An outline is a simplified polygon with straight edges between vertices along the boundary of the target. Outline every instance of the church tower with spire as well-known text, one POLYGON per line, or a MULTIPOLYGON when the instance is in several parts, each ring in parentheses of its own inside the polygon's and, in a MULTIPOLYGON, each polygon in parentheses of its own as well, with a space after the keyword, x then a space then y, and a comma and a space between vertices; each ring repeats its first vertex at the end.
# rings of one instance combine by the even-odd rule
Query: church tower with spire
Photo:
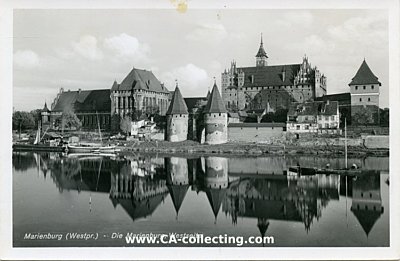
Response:
POLYGON ((266 51, 264 49, 263 44, 263 40, 262 35, 261 33, 261 38, 260 45, 259 49, 255 57, 256 57, 256 66, 259 67, 267 66, 268 65, 267 62, 268 57, 266 51))
POLYGON ((177 84, 169 107, 166 114, 167 116, 167 120, 166 137, 165 137, 167 141, 176 142, 183 141, 187 140, 188 132, 188 125, 189 115, 186 103, 185 102, 179 89, 177 84))

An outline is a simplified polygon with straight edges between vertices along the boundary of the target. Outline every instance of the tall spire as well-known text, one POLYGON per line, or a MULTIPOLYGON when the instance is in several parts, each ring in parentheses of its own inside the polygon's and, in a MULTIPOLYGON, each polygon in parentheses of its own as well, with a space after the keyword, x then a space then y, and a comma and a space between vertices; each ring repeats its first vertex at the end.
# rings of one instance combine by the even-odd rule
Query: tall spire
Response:
POLYGON ((261 32, 261 37, 259 50, 258 51, 255 57, 256 57, 256 66, 258 67, 267 66, 267 59, 268 57, 266 51, 264 50, 263 43, 263 39, 262 34, 261 32))
POLYGON ((263 42, 262 34, 261 32, 261 37, 260 46, 258 51, 256 55, 256 57, 263 57, 268 58, 268 57, 265 50, 264 51, 263 42))

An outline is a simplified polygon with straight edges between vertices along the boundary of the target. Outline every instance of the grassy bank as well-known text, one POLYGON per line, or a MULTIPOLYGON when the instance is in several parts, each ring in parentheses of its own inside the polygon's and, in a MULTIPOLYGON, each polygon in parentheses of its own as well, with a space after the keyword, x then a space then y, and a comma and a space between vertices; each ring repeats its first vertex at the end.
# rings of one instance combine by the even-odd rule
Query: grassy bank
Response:
MULTIPOLYGON (((192 141, 177 142, 157 141, 144 141, 140 142, 122 142, 119 147, 123 153, 137 152, 154 153, 179 154, 216 154, 247 155, 251 156, 258 155, 339 155, 344 155, 345 151, 344 147, 340 146, 304 146, 283 144, 279 145, 263 144, 248 143, 230 142, 225 144, 213 145, 202 144, 192 141)), ((372 155, 377 156, 389 156, 389 150, 385 149, 370 149, 360 146, 352 146, 348 148, 348 156, 368 156, 372 155)))

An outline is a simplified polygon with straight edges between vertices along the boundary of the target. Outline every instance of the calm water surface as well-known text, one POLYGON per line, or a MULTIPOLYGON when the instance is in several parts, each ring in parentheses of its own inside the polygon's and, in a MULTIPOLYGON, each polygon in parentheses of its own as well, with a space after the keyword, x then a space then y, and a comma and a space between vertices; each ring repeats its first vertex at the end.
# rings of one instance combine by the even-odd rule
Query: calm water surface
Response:
MULTIPOLYGON (((246 158, 202 157, 195 158, 165 157, 154 155, 138 155, 112 158, 96 156, 69 156, 53 153, 35 153, 13 152, 13 246, 130 246, 123 239, 111 239, 112 233, 175 233, 201 233, 207 236, 221 235, 249 237, 254 236, 273 236, 276 244, 264 246, 389 246, 389 158, 350 159, 349 164, 355 163, 367 171, 357 178, 334 175, 299 176, 287 174, 287 167, 298 164, 305 167, 323 167, 329 162, 332 168, 344 167, 344 159, 305 157, 268 157, 246 158), (34 240, 24 239, 26 234, 47 233, 60 233, 64 235, 71 232, 88 233, 98 233, 98 240, 34 240)), ((244 245, 262 247, 262 244, 244 245)))

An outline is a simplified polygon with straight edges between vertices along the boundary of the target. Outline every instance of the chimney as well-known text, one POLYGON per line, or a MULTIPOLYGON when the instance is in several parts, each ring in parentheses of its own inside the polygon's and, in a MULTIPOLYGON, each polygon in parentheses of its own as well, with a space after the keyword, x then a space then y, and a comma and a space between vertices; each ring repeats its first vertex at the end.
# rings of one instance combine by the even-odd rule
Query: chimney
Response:
POLYGON ((82 93, 81 92, 81 88, 78 89, 78 94, 82 93))
POLYGON ((282 73, 282 80, 284 83, 285 79, 285 70, 283 70, 282 73))

